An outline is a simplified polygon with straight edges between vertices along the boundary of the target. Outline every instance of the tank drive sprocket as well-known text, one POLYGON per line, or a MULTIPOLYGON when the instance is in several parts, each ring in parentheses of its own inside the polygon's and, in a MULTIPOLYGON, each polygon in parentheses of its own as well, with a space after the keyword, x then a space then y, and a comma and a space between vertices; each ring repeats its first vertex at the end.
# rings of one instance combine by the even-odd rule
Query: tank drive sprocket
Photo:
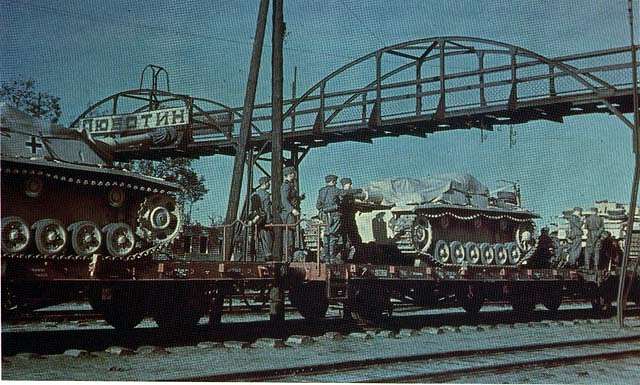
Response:
POLYGON ((136 231, 141 238, 153 245, 168 245, 177 237, 182 228, 183 222, 183 218, 180 206, 172 196, 161 194, 156 194, 146 198, 141 204, 138 213, 138 225, 136 231))

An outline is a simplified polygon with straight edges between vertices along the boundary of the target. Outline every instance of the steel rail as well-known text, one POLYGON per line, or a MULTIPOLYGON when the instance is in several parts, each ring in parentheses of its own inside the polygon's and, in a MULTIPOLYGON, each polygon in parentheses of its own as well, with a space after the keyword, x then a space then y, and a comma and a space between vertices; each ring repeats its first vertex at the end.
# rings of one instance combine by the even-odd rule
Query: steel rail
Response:
MULTIPOLYGON (((640 335, 619 337, 587 339, 576 341, 567 341, 548 343, 536 343, 525 345, 490 348, 451 350, 453 351, 419 354, 412 354, 383 358, 361 359, 334 363, 307 365, 241 372, 173 379, 181 381, 240 381, 244 382, 253 381, 273 381, 282 380, 294 376, 315 376, 323 374, 346 373, 384 365, 398 364, 434 360, 438 359, 463 358, 521 352, 530 352, 538 350, 545 350, 581 346, 608 345, 615 343, 635 342, 640 340, 640 335)), ((558 358, 535 360, 530 363, 532 365, 549 363, 553 360, 587 359, 592 358, 596 355, 582 355, 558 358)), ((414 378, 411 376, 388 377, 382 380, 376 379, 375 382, 405 382, 414 378)), ((522 364, 508 363, 485 365, 481 370, 515 367, 522 364)), ((469 369, 457 369, 430 374, 434 376, 446 374, 468 373, 469 369)), ((598 358, 616 353, 609 350, 597 354, 598 358)), ((626 354, 640 354, 640 348, 636 349, 626 350, 626 354)))

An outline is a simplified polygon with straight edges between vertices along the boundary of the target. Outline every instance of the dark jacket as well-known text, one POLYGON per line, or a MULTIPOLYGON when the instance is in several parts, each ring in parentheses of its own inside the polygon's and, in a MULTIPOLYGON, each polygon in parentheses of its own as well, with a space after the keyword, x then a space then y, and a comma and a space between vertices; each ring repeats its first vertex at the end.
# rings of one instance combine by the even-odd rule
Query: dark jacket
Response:
POLYGON ((258 216, 260 217, 259 224, 264 224, 271 223, 272 219, 272 206, 270 193, 262 189, 258 189, 252 194, 251 199, 251 217, 252 219, 258 216))
POLYGON ((317 202, 316 207, 321 213, 326 214, 338 213, 338 208, 340 190, 335 186, 325 186, 319 190, 318 198, 317 202))

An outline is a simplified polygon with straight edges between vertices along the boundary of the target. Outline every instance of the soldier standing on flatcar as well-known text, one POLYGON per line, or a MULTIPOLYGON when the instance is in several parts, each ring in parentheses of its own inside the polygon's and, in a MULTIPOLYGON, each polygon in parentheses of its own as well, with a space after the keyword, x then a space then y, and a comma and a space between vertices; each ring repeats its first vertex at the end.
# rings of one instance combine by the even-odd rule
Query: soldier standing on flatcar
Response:
POLYGON ((582 247, 582 234, 583 236, 582 225, 583 223, 580 215, 582 211, 581 207, 576 207, 573 212, 567 218, 569 225, 569 229, 568 238, 570 243, 569 248, 569 265, 573 267, 577 267, 577 262, 580 256, 581 251, 582 247))
POLYGON ((590 270, 592 263, 595 270, 599 269, 599 260, 604 229, 604 222, 603 218, 599 216, 596 208, 591 208, 589 216, 585 220, 585 225, 588 231, 587 233, 587 237, 585 253, 585 268, 590 270))
POLYGON ((340 182, 342 186, 339 197, 339 207, 342 214, 341 248, 344 250, 342 258, 345 259, 348 255, 348 251, 353 246, 360 245, 362 240, 359 234, 355 218, 356 211, 355 206, 355 199, 359 199, 366 200, 367 196, 366 192, 361 189, 352 189, 352 180, 349 178, 342 178, 340 182))
MULTIPOLYGON (((296 223, 300 216, 300 201, 304 199, 304 194, 300 195, 295 185, 296 171, 294 167, 289 166, 284 168, 283 173, 284 179, 281 188, 281 215, 283 224, 291 225, 296 223)), ((289 226, 283 229, 283 245, 286 251, 283 256, 292 256, 294 251, 295 235, 294 226, 289 226)))
POLYGON ((340 236, 342 221, 341 219, 342 215, 338 207, 338 198, 340 191, 336 186, 338 177, 335 175, 327 175, 325 178, 326 185, 319 190, 316 208, 320 211, 320 216, 325 225, 323 243, 322 260, 331 263, 336 256, 336 247, 340 236))
POLYGON ((385 213, 383 212, 378 212, 372 220, 372 231, 375 242, 386 242, 388 239, 387 228, 387 224, 384 219, 385 213))
POLYGON ((270 185, 270 179, 267 177, 261 177, 259 180, 259 186, 251 196, 250 204, 252 216, 251 225, 256 225, 257 235, 257 255, 259 259, 267 261, 272 260, 272 234, 270 229, 265 226, 272 223, 272 205, 270 193, 268 192, 270 185))

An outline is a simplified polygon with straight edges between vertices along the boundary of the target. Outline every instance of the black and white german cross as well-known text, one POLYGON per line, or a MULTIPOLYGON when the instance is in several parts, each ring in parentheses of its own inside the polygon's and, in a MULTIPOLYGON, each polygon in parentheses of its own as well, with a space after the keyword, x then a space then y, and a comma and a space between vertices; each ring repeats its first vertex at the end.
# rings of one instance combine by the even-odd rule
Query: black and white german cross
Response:
POLYGON ((43 145, 39 137, 35 136, 32 135, 30 141, 25 142, 26 147, 31 149, 31 153, 34 155, 37 155, 39 150, 43 147, 43 145))

